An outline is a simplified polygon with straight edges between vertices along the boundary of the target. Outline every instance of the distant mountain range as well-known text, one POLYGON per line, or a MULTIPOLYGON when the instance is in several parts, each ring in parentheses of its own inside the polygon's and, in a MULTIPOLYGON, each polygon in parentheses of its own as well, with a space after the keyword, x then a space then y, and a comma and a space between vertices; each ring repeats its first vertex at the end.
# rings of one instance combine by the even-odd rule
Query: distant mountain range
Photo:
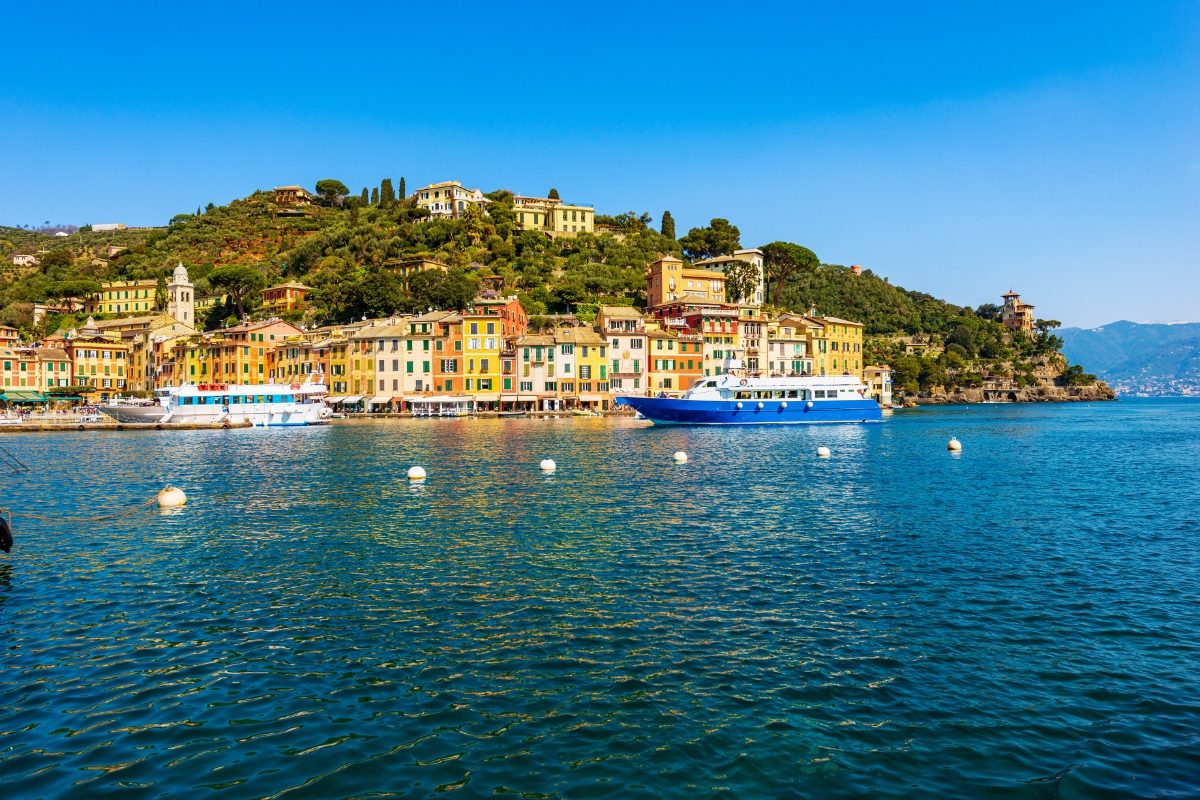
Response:
POLYGON ((1123 394, 1172 395, 1191 394, 1200 396, 1200 323, 1141 323, 1119 321, 1092 329, 1068 328, 1055 332, 1064 339, 1063 352, 1071 362, 1081 364, 1123 394))

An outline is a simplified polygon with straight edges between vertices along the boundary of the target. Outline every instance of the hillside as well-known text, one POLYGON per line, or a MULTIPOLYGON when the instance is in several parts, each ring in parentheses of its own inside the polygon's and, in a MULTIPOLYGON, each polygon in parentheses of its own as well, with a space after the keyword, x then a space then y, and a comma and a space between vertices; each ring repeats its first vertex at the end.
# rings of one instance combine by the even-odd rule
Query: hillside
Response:
POLYGON ((1124 392, 1154 395, 1200 394, 1200 323, 1148 324, 1119 321, 1093 329, 1068 328, 1059 332, 1063 340, 1063 352, 1073 360, 1087 363, 1102 378, 1124 392))
MULTIPOLYGON (((650 214, 597 215, 604 231, 562 239, 519 229, 510 191, 493 191, 487 213, 471 205, 460 219, 433 218, 407 200, 375 199, 395 197, 389 180, 375 192, 331 198, 300 210, 276 205, 273 192, 259 191, 230 203, 175 216, 164 228, 99 232, 86 229, 67 237, 15 228, 0 228, 0 252, 7 266, 0 276, 0 321, 39 336, 80 320, 52 314, 36 331, 32 325, 32 303, 83 296, 107 280, 167 276, 178 261, 187 266, 198 295, 244 296, 244 312, 254 314, 259 288, 284 279, 299 280, 314 288, 307 311, 291 313, 290 322, 318 324, 469 304, 484 277, 502 277, 507 292, 517 292, 530 316, 570 312, 589 320, 598 304, 646 305, 645 267, 664 253, 695 260, 743 247, 737 227, 719 218, 676 240, 673 221, 664 215, 664 233, 652 227, 650 214), (435 259, 451 266, 449 272, 428 271, 405 283, 386 266, 417 257, 435 259), (39 265, 19 268, 10 264, 13 253, 39 253, 39 265)), ((1046 326, 1035 338, 1014 337, 999 323, 997 306, 959 307, 920 292, 904 289, 873 273, 820 262, 816 254, 797 244, 777 242, 766 245, 769 311, 809 311, 863 322, 867 336, 865 360, 895 366, 898 385, 915 394, 970 388, 998 375, 1023 388, 1043 381, 1047 368, 1063 373, 1063 381, 1085 384, 1091 377, 1075 366, 1068 375, 1055 359, 1060 340, 1046 326), (905 337, 917 334, 933 346, 927 354, 906 352, 905 337)), ((228 301, 214 307, 204 323, 209 330, 237 318, 236 305, 228 301)))

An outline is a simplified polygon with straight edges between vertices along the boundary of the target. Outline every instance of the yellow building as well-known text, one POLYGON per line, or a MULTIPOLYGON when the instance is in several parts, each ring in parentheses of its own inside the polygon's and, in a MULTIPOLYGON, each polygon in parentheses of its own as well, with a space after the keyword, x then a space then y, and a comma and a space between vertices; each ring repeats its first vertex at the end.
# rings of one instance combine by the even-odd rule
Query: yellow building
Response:
POLYGON ((566 408, 582 408, 594 410, 602 410, 608 407, 610 399, 608 348, 606 339, 589 326, 574 326, 555 329, 553 336, 557 351, 558 389, 566 408))
POLYGON ((462 314, 463 359, 465 363, 464 380, 464 390, 466 394, 475 396, 478 408, 486 408, 498 404, 501 385, 501 372, 500 353, 504 343, 501 326, 503 322, 493 314, 467 312, 462 314))
POLYGON ((72 385, 89 387, 81 393, 86 401, 93 403, 107 400, 127 391, 127 379, 130 345, 115 334, 104 334, 97 328, 93 319, 89 318, 84 327, 67 339, 66 352, 71 356, 73 380, 72 385))
MULTIPOLYGON (((855 375, 862 380, 863 374, 862 348, 863 342, 863 324, 834 317, 818 317, 810 314, 801 318, 806 326, 812 363, 812 373, 818 375, 855 375)), ((783 319, 796 320, 797 315, 783 315, 783 319)))
POLYGON ((85 304, 85 312, 91 314, 143 314, 152 313, 154 309, 157 281, 153 279, 104 283, 101 290, 98 294, 88 298, 85 304))
POLYGON ((261 290, 263 310, 270 313, 279 313, 304 307, 307 294, 312 288, 295 281, 289 281, 284 283, 261 290))
POLYGON ((739 303, 754 307, 760 307, 764 301, 765 271, 764 253, 760 249, 738 249, 731 255, 721 256, 695 262, 694 268, 702 270, 726 272, 730 267, 748 264, 755 273, 757 277, 747 296, 727 299, 732 303, 739 303))
POLYGON ((581 233, 595 233, 595 212, 592 206, 564 203, 561 199, 515 195, 513 208, 516 226, 520 230, 539 230, 553 236, 570 238, 581 233))
POLYGON ((412 258, 414 259, 397 260, 384 262, 383 268, 396 274, 401 278, 406 291, 409 287, 409 281, 414 275, 433 270, 447 272, 451 269, 447 264, 433 259, 425 258, 412 258))
POLYGON ((672 304, 725 304, 725 274, 719 270, 712 270, 686 266, 683 261, 672 256, 663 256, 649 266, 648 273, 647 303, 650 308, 672 304))

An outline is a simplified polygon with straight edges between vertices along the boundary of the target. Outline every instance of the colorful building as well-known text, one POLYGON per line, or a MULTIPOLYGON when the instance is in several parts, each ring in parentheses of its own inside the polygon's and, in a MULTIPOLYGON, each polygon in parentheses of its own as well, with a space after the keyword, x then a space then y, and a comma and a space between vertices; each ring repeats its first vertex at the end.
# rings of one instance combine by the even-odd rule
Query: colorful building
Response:
POLYGON ((602 306, 597 316, 597 326, 600 332, 608 341, 610 360, 609 384, 612 392, 641 394, 648 389, 648 339, 644 318, 635 308, 623 306, 602 306))
POLYGON ((278 285, 263 289, 261 293, 263 310, 275 314, 304 308, 306 296, 313 289, 296 281, 289 281, 278 285))
POLYGON ((686 266, 682 260, 669 255, 661 257, 648 267, 647 303, 650 309, 672 304, 707 304, 720 305, 726 303, 725 288, 725 274, 720 270, 686 266))
POLYGON ((752 288, 746 296, 734 298, 728 297, 723 297, 722 302, 727 301, 734 304, 742 304, 758 308, 764 303, 765 275, 764 253, 758 249, 743 249, 735 251, 732 255, 720 256, 695 262, 694 270, 718 271, 724 274, 733 266, 747 264, 756 272, 756 279, 752 288))

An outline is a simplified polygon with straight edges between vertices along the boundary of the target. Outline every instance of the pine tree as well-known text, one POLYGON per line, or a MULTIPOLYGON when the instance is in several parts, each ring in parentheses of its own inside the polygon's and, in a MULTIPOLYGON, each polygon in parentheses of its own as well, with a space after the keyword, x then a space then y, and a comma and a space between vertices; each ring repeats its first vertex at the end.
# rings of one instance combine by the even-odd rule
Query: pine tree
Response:
POLYGON ((371 191, 370 201, 370 205, 375 206, 379 205, 379 191, 378 187, 373 187, 371 191))
POLYGON ((549 190, 548 197, 550 199, 557 200, 561 198, 556 188, 552 188, 549 190))
POLYGON ((661 227, 662 235, 673 240, 676 238, 675 223, 669 210, 665 210, 662 216, 661 227))
POLYGON ((368 189, 364 186, 361 192, 361 201, 363 205, 367 205, 369 202, 369 198, 368 189))
POLYGON ((384 178, 380 187, 380 205, 383 207, 389 207, 395 203, 396 197, 392 181, 390 178, 384 178))
POLYGON ((402 201, 407 199, 406 186, 406 182, 404 177, 402 176, 399 181, 399 199, 402 201))

